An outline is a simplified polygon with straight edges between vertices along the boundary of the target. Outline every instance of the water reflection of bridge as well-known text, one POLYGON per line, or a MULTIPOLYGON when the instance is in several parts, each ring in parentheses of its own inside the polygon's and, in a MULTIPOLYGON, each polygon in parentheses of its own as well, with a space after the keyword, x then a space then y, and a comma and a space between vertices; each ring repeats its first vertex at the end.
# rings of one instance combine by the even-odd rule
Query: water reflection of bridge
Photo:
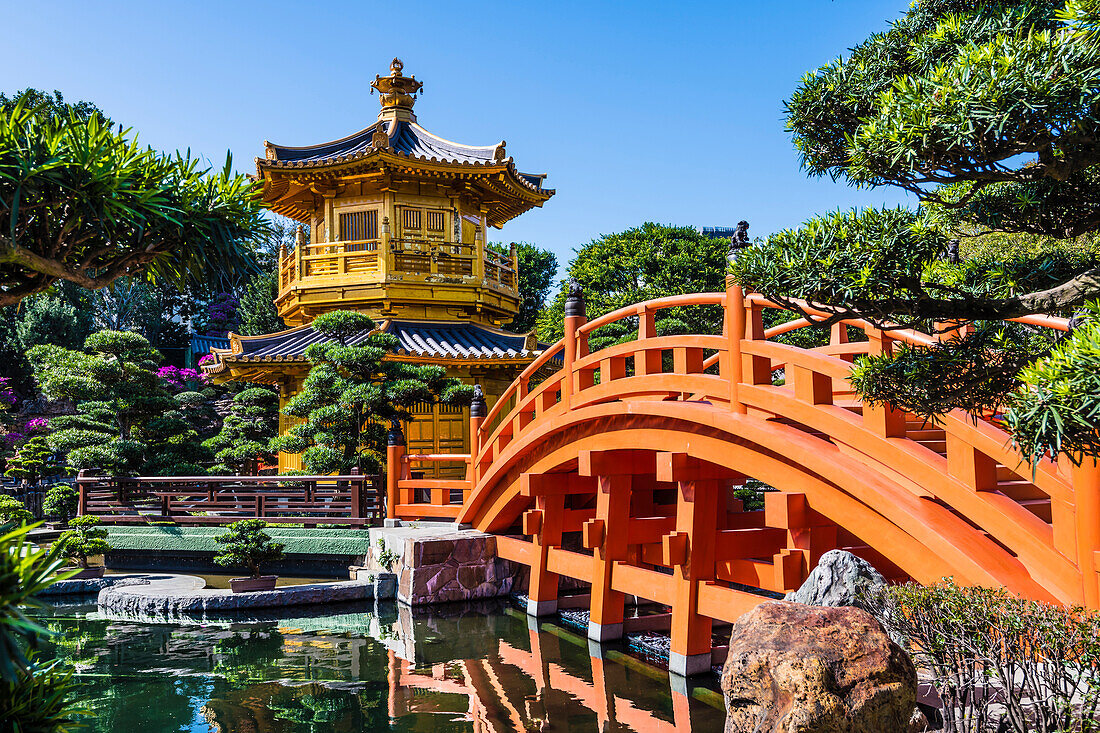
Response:
POLYGON ((390 603, 336 607, 328 615, 302 610, 295 615, 181 617, 150 624, 150 619, 104 618, 85 607, 80 614, 60 606, 46 622, 58 633, 49 639, 47 651, 79 662, 78 679, 86 686, 100 720, 113 721, 107 730, 173 730, 188 723, 199 710, 210 729, 221 733, 268 732, 309 721, 319 731, 472 729, 479 732, 526 730, 625 730, 656 731, 721 729, 725 715, 720 695, 705 686, 688 686, 684 678, 674 677, 624 654, 616 644, 600 644, 495 601, 416 610, 390 603))
POLYGON ((388 653, 389 714, 392 721, 414 712, 465 713, 477 733, 502 733, 519 730, 567 730, 577 728, 602 730, 679 731, 720 729, 725 715, 721 696, 710 688, 671 684, 669 675, 616 650, 539 620, 512 611, 508 616, 513 624, 527 624, 526 638, 517 638, 494 627, 487 637, 489 645, 481 657, 452 661, 431 661, 431 644, 411 645, 421 656, 406 660, 391 648, 388 653), (465 711, 460 711, 453 696, 465 697, 465 711))

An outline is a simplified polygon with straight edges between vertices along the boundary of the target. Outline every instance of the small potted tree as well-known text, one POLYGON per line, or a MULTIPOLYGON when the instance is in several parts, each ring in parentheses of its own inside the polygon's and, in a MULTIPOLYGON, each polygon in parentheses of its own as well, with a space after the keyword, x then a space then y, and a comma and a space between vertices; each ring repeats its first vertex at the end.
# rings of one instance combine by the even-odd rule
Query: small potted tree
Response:
POLYGON ((100 519, 94 516, 87 515, 74 518, 69 522, 70 529, 60 535, 57 541, 62 547, 62 554, 72 560, 76 560, 80 571, 72 577, 76 579, 102 577, 105 570, 104 565, 89 566, 89 557, 106 554, 111 548, 107 540, 107 529, 100 526, 100 519))
POLYGON ((65 525, 77 515, 79 500, 79 492, 74 486, 67 484, 56 484, 47 490, 43 503, 43 511, 52 520, 46 524, 52 527, 65 525))
POLYGON ((264 563, 275 561, 284 558, 283 544, 271 542, 270 536, 263 531, 267 527, 267 523, 260 519, 248 519, 229 524, 225 533, 216 538, 217 542, 225 546, 225 550, 214 558, 215 563, 228 567, 248 567, 251 577, 230 579, 230 586, 233 593, 270 590, 275 587, 277 576, 273 575, 261 576, 260 566, 264 563))

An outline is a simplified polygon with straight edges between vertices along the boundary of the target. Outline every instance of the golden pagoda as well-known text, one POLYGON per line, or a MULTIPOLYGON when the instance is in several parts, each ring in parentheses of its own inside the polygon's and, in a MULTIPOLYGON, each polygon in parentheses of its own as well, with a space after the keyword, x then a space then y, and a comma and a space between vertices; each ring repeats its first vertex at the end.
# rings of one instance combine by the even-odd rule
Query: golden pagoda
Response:
MULTIPOLYGON (((306 147, 278 146, 265 141, 265 157, 255 159, 263 197, 270 210, 309 225, 309 236, 299 227, 294 248, 279 252, 277 310, 291 329, 263 336, 229 335, 229 349, 213 349, 214 363, 203 368, 219 382, 244 381, 278 384, 282 404, 297 392, 309 368, 304 349, 323 338, 308 325, 316 315, 336 309, 366 312, 402 344, 392 359, 443 365, 450 376, 481 385, 490 405, 523 368, 539 355, 540 347, 532 334, 515 334, 500 330, 519 310, 516 249, 505 255, 485 248, 485 233, 549 199, 555 192, 542 186, 545 176, 520 173, 502 142, 484 147, 462 145, 436 136, 419 125, 412 109, 423 82, 404 76, 401 60, 393 59, 390 76, 378 76, 370 85, 380 96, 381 110, 375 123, 340 140, 306 147)), ((469 451, 468 409, 424 405, 406 431, 410 453, 461 453, 469 451)), ((280 454, 279 471, 301 468, 297 455, 280 454)), ((293 418, 281 416, 280 432, 290 428, 293 418)))

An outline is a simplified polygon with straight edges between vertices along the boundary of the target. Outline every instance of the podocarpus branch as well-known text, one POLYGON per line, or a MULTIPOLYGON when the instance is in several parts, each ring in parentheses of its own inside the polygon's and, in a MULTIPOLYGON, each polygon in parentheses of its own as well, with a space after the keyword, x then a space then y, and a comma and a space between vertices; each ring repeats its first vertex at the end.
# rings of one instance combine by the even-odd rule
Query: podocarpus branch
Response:
POLYGON ((159 279, 177 283, 228 282, 257 271, 253 245, 267 233, 267 226, 254 182, 232 172, 231 158, 220 172, 200 168, 198 162, 180 154, 166 155, 139 146, 127 130, 118 129, 100 120, 48 114, 19 104, 0 109, 0 306, 13 304, 62 280, 90 289, 100 289, 125 276, 148 270, 159 279))

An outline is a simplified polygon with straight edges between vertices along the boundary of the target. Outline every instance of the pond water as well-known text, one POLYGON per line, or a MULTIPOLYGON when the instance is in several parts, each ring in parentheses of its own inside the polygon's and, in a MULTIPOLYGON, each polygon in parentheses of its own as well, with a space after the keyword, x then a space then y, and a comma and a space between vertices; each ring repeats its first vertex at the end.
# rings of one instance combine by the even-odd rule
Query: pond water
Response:
POLYGON ((328 607, 326 614, 228 618, 174 619, 170 622, 103 618, 93 605, 56 605, 37 612, 55 635, 45 643, 46 653, 72 659, 95 712, 90 729, 103 732, 135 731, 240 733, 356 731, 709 731, 722 731, 725 715, 715 678, 674 690, 666 673, 627 654, 622 646, 590 644, 583 636, 556 624, 534 620, 502 601, 438 607, 423 612, 390 603, 328 607))

